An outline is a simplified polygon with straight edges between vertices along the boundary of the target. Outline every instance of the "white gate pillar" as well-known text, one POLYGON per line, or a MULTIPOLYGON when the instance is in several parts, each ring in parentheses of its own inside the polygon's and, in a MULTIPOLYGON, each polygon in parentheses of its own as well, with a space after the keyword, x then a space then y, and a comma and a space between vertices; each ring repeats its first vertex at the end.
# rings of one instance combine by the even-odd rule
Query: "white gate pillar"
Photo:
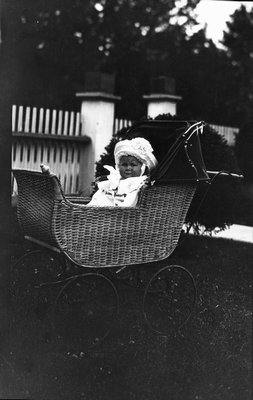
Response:
POLYGON ((91 191, 91 184, 94 180, 95 176, 95 163, 103 153, 105 148, 109 143, 112 138, 114 122, 115 102, 121 98, 107 92, 112 88, 112 82, 106 82, 105 87, 106 91, 88 91, 92 84, 92 89, 96 88, 101 89, 101 81, 103 85, 103 79, 108 79, 108 74, 90 73, 87 77, 91 76, 92 79, 90 84, 86 84, 87 91, 77 93, 75 95, 81 99, 81 116, 82 134, 90 137, 91 141, 85 148, 81 155, 79 176, 82 195, 89 195, 91 191))
POLYGON ((163 77, 159 77, 152 80, 151 83, 151 94, 142 96, 147 102, 147 116, 153 118, 160 114, 171 114, 172 116, 177 114, 177 105, 178 101, 182 99, 182 97, 175 94, 175 81, 173 78, 163 77))

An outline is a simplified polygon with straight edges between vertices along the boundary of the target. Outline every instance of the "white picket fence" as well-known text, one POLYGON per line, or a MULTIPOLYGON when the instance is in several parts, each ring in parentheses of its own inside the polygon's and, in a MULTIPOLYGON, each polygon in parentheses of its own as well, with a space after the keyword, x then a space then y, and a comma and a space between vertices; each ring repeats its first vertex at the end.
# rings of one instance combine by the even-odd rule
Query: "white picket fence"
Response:
POLYGON ((81 133, 81 129, 80 112, 57 110, 53 109, 53 110, 41 108, 33 107, 34 108, 12 105, 12 132, 37 133, 49 134, 58 135, 79 136, 81 133))
MULTIPOLYGON (((88 138, 81 135, 81 117, 79 112, 47 109, 32 107, 17 106, 13 104, 12 111, 12 168, 36 170, 40 171, 40 164, 44 164, 49 165, 51 170, 58 176, 62 184, 64 192, 70 194, 77 194, 79 191, 80 162, 85 144, 87 144, 88 138)), ((114 132, 132 125, 132 121, 125 119, 119 119, 115 118, 114 125, 114 132)), ((13 179, 13 193, 15 194, 17 190, 16 182, 13 179)))
POLYGON ((239 132, 239 129, 240 128, 223 126, 212 124, 209 125, 214 129, 222 136, 226 139, 227 143, 230 146, 235 146, 236 136, 239 132))
POLYGON ((113 131, 114 134, 123 128, 126 128, 132 126, 133 122, 132 120, 124 119, 115 118, 114 122, 114 126, 113 131))
MULTIPOLYGON (((60 179, 65 193, 77 194, 79 190, 79 180, 80 160, 82 151, 88 140, 86 136, 81 136, 81 128, 80 113, 71 111, 54 110, 32 107, 14 106, 12 109, 12 168, 18 168, 35 170, 40 171, 40 164, 44 164, 49 165, 51 169, 60 179)), ((13 192, 17 192, 16 182, 13 182, 13 192)))
MULTIPOLYGON (((219 134, 225 138, 229 146, 234 146, 235 144, 236 136, 239 132, 239 128, 234 127, 220 126, 221 125, 210 124, 211 127, 216 130, 219 134)), ((123 128, 132 126, 133 122, 133 121, 125 119, 115 119, 114 128, 114 133, 123 128)))
MULTIPOLYGON (((51 169, 60 179, 65 193, 72 194, 78 194, 80 187, 80 180, 79 182, 81 160, 84 155, 84 149, 90 139, 86 136, 82 136, 82 123, 80 113, 72 111, 54 110, 32 107, 26 107, 13 105, 12 110, 12 168, 23 169, 40 170, 40 164, 44 164, 49 165, 51 169)), ((225 138, 230 146, 235 145, 235 137, 240 129, 232 127, 227 127, 211 124, 214 129, 225 138)), ((113 130, 112 134, 123 128, 132 126, 133 121, 126 119, 115 118, 113 130)), ((13 191, 16 192, 17 188, 15 182, 13 182, 13 191)))

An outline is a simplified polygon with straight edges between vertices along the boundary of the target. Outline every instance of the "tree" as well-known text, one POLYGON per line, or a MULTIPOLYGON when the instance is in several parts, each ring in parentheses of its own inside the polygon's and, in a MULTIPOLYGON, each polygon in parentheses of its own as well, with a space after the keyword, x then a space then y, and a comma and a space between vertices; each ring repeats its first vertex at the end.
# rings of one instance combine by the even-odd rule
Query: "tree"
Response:
MULTIPOLYGON (((175 8, 175 0, 168 1, 164 0, 155 1, 151 0, 91 0, 87 1, 73 0, 54 0, 47 2, 40 0, 13 0, 12 17, 12 29, 19 31, 19 41, 23 56, 26 61, 23 73, 23 81, 25 89, 23 93, 22 103, 33 102, 34 106, 43 102, 50 106, 55 100, 55 105, 74 103, 74 92, 83 85, 85 71, 96 70, 107 72, 116 72, 117 77, 116 88, 117 93, 124 94, 120 112, 124 113, 128 112, 130 117, 136 117, 143 112, 142 94, 148 91, 149 78, 154 64, 151 59, 154 55, 155 38, 168 29, 171 34, 171 43, 181 41, 174 38, 185 33, 185 24, 172 26, 171 21, 175 17, 172 12, 175 8), (135 103, 133 108, 133 98, 135 103)), ((191 10, 195 7, 199 0, 192 0, 180 9, 179 16, 186 18, 192 24, 191 10)), ((157 58, 158 64, 165 49, 163 45, 157 58)), ((175 47, 171 46, 170 53, 174 52, 175 47)))
POLYGON ((83 75, 82 64, 89 64, 90 70, 94 66, 95 60, 90 51, 90 39, 84 43, 78 29, 81 23, 84 30, 89 32, 89 39, 96 36, 91 28, 94 22, 89 12, 93 2, 84 2, 63 0, 63 1, 54 0, 47 2, 40 0, 14 0, 6 6, 10 15, 10 29, 16 33, 19 50, 19 59, 15 66, 21 76, 20 83, 23 87, 23 91, 16 94, 16 101, 25 104, 56 106, 67 106, 75 101, 74 77, 83 75), (82 53, 88 56, 86 60, 79 57, 82 53))
POLYGON ((234 114, 238 126, 240 126, 248 120, 252 112, 253 106, 253 77, 252 73, 253 69, 253 8, 249 11, 243 6, 232 15, 232 21, 227 23, 228 31, 224 31, 224 38, 222 42, 226 49, 228 59, 232 65, 233 69, 233 78, 231 81, 231 88, 236 95, 231 97, 228 105, 234 114))
POLYGON ((85 72, 92 71, 110 72, 116 74, 116 93, 122 97, 116 108, 117 116, 137 120, 146 114, 146 105, 142 96, 149 93, 151 79, 160 75, 170 76, 176 79, 176 91, 183 98, 179 105, 179 111, 190 118, 201 119, 220 124, 237 125, 239 119, 235 107, 237 100, 237 88, 234 77, 234 68, 226 52, 216 48, 213 42, 206 38, 205 30, 201 30, 189 37, 187 28, 196 24, 194 10, 199 0, 190 0, 178 9, 174 0, 86 0, 52 0, 48 2, 41 0, 12 0, 12 17, 10 22, 13 30, 18 32, 18 39, 24 66, 22 72, 23 91, 17 97, 16 103, 61 107, 79 107, 74 92, 84 89, 85 72))

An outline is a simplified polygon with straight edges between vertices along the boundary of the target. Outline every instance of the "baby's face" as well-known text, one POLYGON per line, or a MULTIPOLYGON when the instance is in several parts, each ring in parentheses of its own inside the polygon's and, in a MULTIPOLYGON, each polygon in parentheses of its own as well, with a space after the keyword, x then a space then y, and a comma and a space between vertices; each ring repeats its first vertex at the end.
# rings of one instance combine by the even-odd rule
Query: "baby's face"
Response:
POLYGON ((141 171, 142 163, 137 159, 133 156, 122 156, 119 161, 119 165, 118 166, 120 174, 122 179, 125 179, 131 177, 137 177, 141 175, 141 171))

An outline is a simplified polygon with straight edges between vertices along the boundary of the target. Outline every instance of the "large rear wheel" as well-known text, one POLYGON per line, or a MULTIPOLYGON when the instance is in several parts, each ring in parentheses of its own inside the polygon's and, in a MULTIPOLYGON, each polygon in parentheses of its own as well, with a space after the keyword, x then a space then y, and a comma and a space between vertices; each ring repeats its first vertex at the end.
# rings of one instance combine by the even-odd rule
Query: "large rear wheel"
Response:
POLYGON ((95 273, 87 273, 75 277, 66 283, 57 296, 53 312, 53 328, 57 340, 66 350, 77 352, 88 350, 97 345, 109 334, 113 326, 113 323, 118 314, 119 302, 117 290, 113 284, 108 278, 101 274, 95 273))
POLYGON ((188 270, 181 266, 175 265, 171 265, 163 268, 154 274, 146 286, 143 298, 143 311, 145 320, 153 332, 163 335, 167 335, 180 328, 188 321, 193 311, 196 300, 196 287, 194 279, 192 275, 188 270))

